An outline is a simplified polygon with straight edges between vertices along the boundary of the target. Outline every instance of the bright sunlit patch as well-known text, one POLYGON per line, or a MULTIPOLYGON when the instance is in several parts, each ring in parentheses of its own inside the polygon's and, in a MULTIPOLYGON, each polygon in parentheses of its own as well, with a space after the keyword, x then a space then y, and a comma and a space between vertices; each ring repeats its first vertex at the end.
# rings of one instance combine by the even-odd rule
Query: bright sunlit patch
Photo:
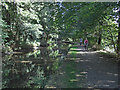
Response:
POLYGON ((45 87, 48 88, 57 88, 53 86, 47 86, 49 87, 45 87))
POLYGON ((77 82, 79 80, 73 79, 71 79, 70 82, 77 82))
MULTIPOLYGON (((100 52, 102 52, 107 53, 107 52, 102 50, 96 51, 92 51, 80 50, 82 51, 77 51, 74 53, 79 54, 94 54, 100 52)), ((72 52, 69 52, 70 55, 72 52)))
POLYGON ((14 62, 21 63, 32 63, 32 61, 16 61, 14 62))
POLYGON ((74 50, 77 51, 82 50, 84 49, 72 48, 69 50, 74 50))
POLYGON ((92 87, 87 87, 90 88, 94 88, 92 87))
POLYGON ((37 49, 39 48, 35 46, 35 47, 32 48, 37 49))
POLYGON ((81 74, 87 74, 87 72, 81 72, 81 74))
POLYGON ((88 62, 90 60, 78 60, 81 62, 88 62))
POLYGON ((80 77, 84 75, 76 74, 76 77, 80 77))
POLYGON ((118 74, 114 74, 114 76, 118 76, 118 74))
POLYGON ((114 74, 114 73, 107 72, 107 74, 111 75, 118 76, 118 74, 114 74))

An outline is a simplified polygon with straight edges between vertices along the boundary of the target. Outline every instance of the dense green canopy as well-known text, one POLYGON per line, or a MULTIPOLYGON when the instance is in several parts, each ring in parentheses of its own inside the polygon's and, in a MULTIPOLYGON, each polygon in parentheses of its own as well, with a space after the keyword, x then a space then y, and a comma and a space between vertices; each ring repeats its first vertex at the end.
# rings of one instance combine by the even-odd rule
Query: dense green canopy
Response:
POLYGON ((118 24, 120 22, 117 22, 119 17, 118 12, 119 6, 117 2, 68 2, 70 3, 64 2, 55 2, 57 3, 51 2, 45 2, 47 3, 40 2, 36 2, 32 3, 28 2, 26 3, 21 2, 17 3, 11 2, 12 3, 7 2, 3 2, 2 5, 1 12, 2 10, 2 17, 0 17, 0 24, 2 27, 2 31, 3 31, 2 35, 3 41, 3 47, 10 47, 12 50, 26 47, 31 46, 31 47, 36 46, 46 46, 48 45, 55 46, 56 42, 60 41, 64 41, 79 42, 79 38, 82 37, 83 39, 88 38, 90 47, 91 46, 96 45, 102 46, 102 48, 104 48, 109 45, 109 48, 114 49, 117 54, 120 50, 120 41, 118 37, 120 37, 120 30, 118 24))

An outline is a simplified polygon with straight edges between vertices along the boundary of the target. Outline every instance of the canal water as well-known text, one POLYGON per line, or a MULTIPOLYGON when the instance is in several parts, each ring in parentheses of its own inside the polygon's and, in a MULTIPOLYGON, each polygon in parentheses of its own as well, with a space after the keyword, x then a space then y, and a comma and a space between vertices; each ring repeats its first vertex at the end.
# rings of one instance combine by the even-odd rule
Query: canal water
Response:
POLYGON ((36 50, 30 51, 32 52, 24 53, 20 53, 16 54, 6 55, 2 57, 2 88, 44 88, 47 82, 50 77, 50 75, 55 74, 59 67, 61 63, 64 59, 67 54, 68 50, 70 46, 69 44, 66 44, 62 45, 58 48, 44 47, 40 47, 36 50))

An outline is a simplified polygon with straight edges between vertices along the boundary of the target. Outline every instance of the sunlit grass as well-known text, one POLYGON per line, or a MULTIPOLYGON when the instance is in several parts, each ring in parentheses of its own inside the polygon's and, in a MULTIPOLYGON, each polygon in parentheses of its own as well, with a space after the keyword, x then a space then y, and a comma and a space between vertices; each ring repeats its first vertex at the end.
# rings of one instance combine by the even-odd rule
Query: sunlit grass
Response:
POLYGON ((66 65, 65 69, 67 76, 67 78, 65 80, 68 88, 69 86, 71 88, 72 87, 76 87, 76 83, 78 80, 76 78, 76 74, 77 72, 76 67, 76 63, 75 62, 71 62, 67 64, 66 65))
POLYGON ((76 56, 77 51, 72 51, 78 48, 74 46, 75 47, 70 48, 70 51, 67 53, 69 54, 73 57, 75 58, 76 56))
POLYGON ((70 48, 70 50, 74 50, 78 48, 75 46, 74 46, 70 48))
POLYGON ((70 82, 77 82, 79 80, 75 79, 71 79, 70 82))

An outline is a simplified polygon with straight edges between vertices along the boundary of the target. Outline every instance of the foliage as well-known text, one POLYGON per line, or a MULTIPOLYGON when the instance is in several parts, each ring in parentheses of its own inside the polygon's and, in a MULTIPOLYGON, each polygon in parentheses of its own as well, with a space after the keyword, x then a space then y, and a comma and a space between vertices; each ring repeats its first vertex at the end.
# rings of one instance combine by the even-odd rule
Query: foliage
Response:
POLYGON ((79 3, 71 2, 67 3, 61 2, 54 3, 52 2, 42 3, 44 2, 39 2, 29 3, 31 2, 23 3, 24 2, 14 3, 13 3, 6 2, 2 3, 2 11, 4 15, 1 22, 5 22, 1 25, 4 27, 3 30, 3 35, 2 35, 4 43, 9 46, 14 50, 15 48, 17 49, 26 45, 29 44, 33 47, 36 46, 46 46, 50 45, 51 47, 56 46, 56 42, 60 40, 71 41, 77 41, 78 43, 80 36, 84 39, 87 37, 89 41, 89 45, 92 46, 97 43, 100 44, 100 42, 104 48, 106 45, 113 46, 116 52, 116 50, 118 45, 116 44, 117 38, 118 32, 117 34, 118 29, 118 25, 115 23, 113 23, 117 21, 117 16, 118 16, 116 11, 118 7, 117 3, 109 2, 99 2, 101 3, 95 2, 83 2, 79 3), (8 26, 6 28, 5 24, 6 25, 8 26), (108 42, 106 44, 105 40, 106 41, 108 42))

